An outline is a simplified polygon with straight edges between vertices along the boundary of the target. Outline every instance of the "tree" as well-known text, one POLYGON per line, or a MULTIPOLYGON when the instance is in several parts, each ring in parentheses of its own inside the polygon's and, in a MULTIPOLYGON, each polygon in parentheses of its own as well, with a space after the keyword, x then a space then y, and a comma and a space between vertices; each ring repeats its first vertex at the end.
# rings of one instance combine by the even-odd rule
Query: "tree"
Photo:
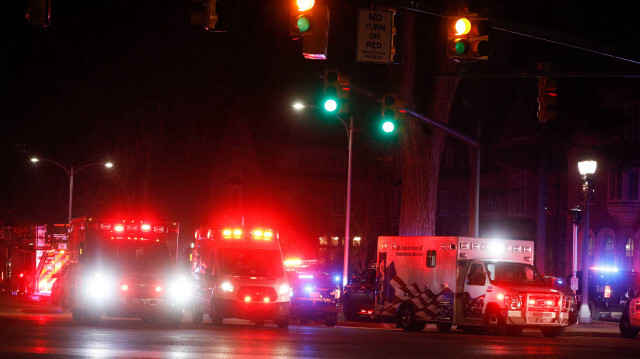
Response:
MULTIPOLYGON (((444 147, 446 135, 443 131, 430 128, 417 119, 408 117, 406 124, 406 129, 400 139, 402 163, 402 187, 399 235, 433 235, 435 230, 437 189, 441 158, 444 147)), ((403 30, 404 37, 403 50, 404 64, 399 69, 397 94, 402 98, 407 99, 407 107, 412 108, 420 107, 414 95, 416 71, 416 46, 415 39, 416 11, 405 11, 403 30)), ((432 99, 424 109, 431 118, 444 123, 448 123, 450 110, 459 82, 459 77, 441 77, 432 80, 433 82, 428 93, 432 99)), ((451 73, 455 68, 455 64, 444 56, 443 52, 433 51, 437 54, 436 67, 440 73, 451 73)), ((438 33, 437 39, 446 39, 445 33, 438 33)), ((443 31, 445 26, 439 26, 443 31)))

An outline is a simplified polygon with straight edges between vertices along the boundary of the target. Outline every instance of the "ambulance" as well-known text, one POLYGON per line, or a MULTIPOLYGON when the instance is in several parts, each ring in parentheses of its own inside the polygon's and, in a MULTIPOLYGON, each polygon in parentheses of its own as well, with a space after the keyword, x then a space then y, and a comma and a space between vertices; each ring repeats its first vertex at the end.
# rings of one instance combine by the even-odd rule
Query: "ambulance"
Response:
POLYGON ((399 327, 407 331, 421 331, 429 323, 434 323, 439 331, 447 332, 454 326, 466 332, 474 332, 481 329, 491 334, 518 334, 525 328, 539 328, 545 337, 554 337, 563 332, 568 323, 571 299, 558 290, 551 288, 533 265, 534 243, 530 241, 461 237, 421 236, 409 237, 383 236, 378 238, 375 310, 375 317, 397 322, 399 327))
POLYGON ((192 252, 192 280, 194 292, 194 303, 192 313, 193 323, 202 323, 204 314, 208 315, 214 325, 222 324, 224 318, 235 318, 254 321, 258 326, 273 320, 280 328, 287 328, 289 323, 291 291, 285 271, 283 258, 277 233, 272 230, 264 228, 242 228, 238 227, 217 230, 200 228, 195 233, 195 241, 192 252))

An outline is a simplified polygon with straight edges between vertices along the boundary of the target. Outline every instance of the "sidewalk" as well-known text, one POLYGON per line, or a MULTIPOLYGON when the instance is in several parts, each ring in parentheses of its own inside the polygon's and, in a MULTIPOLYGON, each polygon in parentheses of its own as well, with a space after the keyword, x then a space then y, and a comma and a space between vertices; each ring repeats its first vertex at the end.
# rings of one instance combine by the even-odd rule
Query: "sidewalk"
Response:
POLYGON ((6 291, 0 291, 0 314, 17 314, 21 313, 32 314, 62 314, 63 312, 59 306, 51 304, 48 296, 43 296, 39 297, 35 296, 27 297, 11 295, 13 293, 6 291))

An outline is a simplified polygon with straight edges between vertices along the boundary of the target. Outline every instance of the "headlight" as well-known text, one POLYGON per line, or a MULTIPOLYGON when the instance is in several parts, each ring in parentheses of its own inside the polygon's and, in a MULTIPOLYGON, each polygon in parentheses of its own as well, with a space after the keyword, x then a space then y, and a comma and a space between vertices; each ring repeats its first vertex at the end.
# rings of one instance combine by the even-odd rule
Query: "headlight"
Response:
POLYGON ((232 283, 230 282, 223 282, 220 287, 223 291, 232 292, 234 291, 234 287, 232 283))
POLYGON ((167 294, 170 300, 177 302, 184 302, 189 301, 192 297, 193 292, 191 284, 189 280, 186 276, 179 276, 174 278, 173 278, 169 284, 167 294))
POLYGON ((281 295, 285 295, 290 293, 290 289, 288 284, 282 284, 278 289, 278 294, 281 295))
POLYGON ((84 279, 84 283, 85 295, 90 298, 96 300, 104 300, 114 295, 115 289, 115 281, 112 276, 106 273, 102 272, 95 272, 94 274, 84 279))
POLYGON ((522 308, 523 296, 521 295, 504 295, 504 301, 505 307, 509 310, 517 310, 522 308))

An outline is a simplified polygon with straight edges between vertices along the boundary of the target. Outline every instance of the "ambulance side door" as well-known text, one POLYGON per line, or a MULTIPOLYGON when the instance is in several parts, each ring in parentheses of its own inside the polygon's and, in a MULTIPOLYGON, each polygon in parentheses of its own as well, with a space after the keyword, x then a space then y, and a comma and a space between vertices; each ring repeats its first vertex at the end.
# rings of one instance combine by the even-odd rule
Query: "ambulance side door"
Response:
POLYGON ((484 265, 482 262, 472 262, 469 266, 464 281, 463 291, 460 296, 462 311, 462 323, 469 324, 480 325, 481 323, 483 310, 485 303, 485 297, 489 281, 487 277, 484 265))

